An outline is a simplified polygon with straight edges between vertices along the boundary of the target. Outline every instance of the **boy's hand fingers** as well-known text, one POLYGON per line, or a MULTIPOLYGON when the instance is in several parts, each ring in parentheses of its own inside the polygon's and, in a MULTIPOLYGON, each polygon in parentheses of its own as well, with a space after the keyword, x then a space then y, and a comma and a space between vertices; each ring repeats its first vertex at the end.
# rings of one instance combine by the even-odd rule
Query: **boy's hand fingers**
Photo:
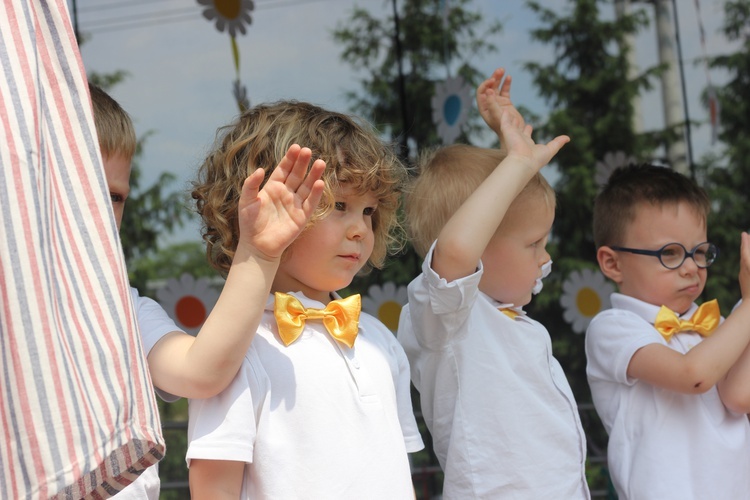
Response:
POLYGON ((552 157, 554 157, 566 143, 567 144, 570 140, 569 136, 565 135, 561 135, 556 137, 547 143, 547 147, 549 148, 552 157))
POLYGON ((288 149, 285 155, 270 175, 269 180, 284 182, 292 169, 299 155, 302 148, 298 144, 293 144, 288 149))
POLYGON ((263 181, 265 172, 262 168, 258 168, 246 178, 243 184, 240 199, 240 204, 248 203, 256 199, 263 181))
POLYGON ((291 166, 285 180, 285 184, 290 190, 295 191, 303 184, 306 176, 309 163, 312 156, 312 151, 308 148, 302 147, 291 166))
POLYGON ((310 196, 315 184, 321 177, 325 169, 326 165, 325 161, 321 159, 317 159, 313 164, 305 178, 296 191, 297 195, 304 200, 310 196))

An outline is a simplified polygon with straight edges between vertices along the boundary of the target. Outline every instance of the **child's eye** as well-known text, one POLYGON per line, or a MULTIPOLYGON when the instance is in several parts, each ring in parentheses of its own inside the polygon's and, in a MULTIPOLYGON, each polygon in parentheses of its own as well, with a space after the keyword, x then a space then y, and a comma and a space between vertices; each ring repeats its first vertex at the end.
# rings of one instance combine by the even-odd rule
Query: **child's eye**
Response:
POLYGON ((124 197, 122 195, 115 193, 110 193, 111 202, 114 203, 119 203, 124 201, 124 197))
POLYGON ((373 216, 377 209, 376 207, 368 207, 363 210, 363 214, 366 216, 373 216))
POLYGON ((345 211, 346 209, 346 204, 343 202, 335 202, 334 205, 334 209, 340 211, 345 211))

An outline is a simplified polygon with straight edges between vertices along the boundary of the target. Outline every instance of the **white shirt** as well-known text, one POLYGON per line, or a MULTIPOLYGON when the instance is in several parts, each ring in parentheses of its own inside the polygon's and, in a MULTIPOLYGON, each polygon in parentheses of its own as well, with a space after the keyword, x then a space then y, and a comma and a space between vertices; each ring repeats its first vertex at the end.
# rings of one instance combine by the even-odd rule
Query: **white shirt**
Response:
MULTIPOLYGON (((586 335, 587 374, 594 404, 609 435, 608 458, 611 477, 621 499, 745 499, 750 498, 750 426, 746 415, 735 415, 724 407, 715 386, 704 394, 694 395, 670 391, 627 376, 627 369, 632 356, 640 348, 653 343, 663 344, 683 354, 703 340, 696 332, 677 333, 668 344, 652 325, 660 307, 615 292, 611 297, 613 307, 598 314, 589 325, 586 335)), ((698 306, 694 304, 681 318, 690 318, 698 306)))
MULTIPOLYGON (((182 331, 173 321, 159 304, 147 297, 139 296, 137 289, 131 287, 130 291, 135 309, 145 355, 147 356, 156 343, 166 334, 175 331, 182 331)), ((160 482, 157 463, 144 471, 135 481, 114 496, 119 500, 159 500, 160 482)), ((157 394, 167 402, 177 401, 177 397, 156 389, 157 394)))
MULTIPOLYGON (((270 295, 261 324, 238 374, 227 389, 214 398, 190 401, 187 460, 200 459, 241 461, 246 463, 241 498, 382 499, 412 499, 414 494, 407 454, 423 447, 411 405, 408 360, 392 333, 376 319, 364 313, 360 315, 359 332, 353 348, 340 344, 329 335, 320 321, 308 320, 301 336, 287 347, 279 340, 273 312, 274 298, 270 295)), ((305 307, 324 308, 323 304, 294 293, 305 307)))
POLYGON ((445 473, 444 494, 445 499, 570 499, 590 497, 585 477, 585 437, 574 398, 562 369, 553 356, 549 335, 544 327, 524 314, 513 320, 498 310, 501 305, 478 290, 483 266, 473 275, 448 283, 431 269, 432 249, 423 263, 423 272, 408 287, 409 303, 401 312, 398 335, 410 361, 412 380, 420 393, 423 416, 432 435, 436 454, 445 473))

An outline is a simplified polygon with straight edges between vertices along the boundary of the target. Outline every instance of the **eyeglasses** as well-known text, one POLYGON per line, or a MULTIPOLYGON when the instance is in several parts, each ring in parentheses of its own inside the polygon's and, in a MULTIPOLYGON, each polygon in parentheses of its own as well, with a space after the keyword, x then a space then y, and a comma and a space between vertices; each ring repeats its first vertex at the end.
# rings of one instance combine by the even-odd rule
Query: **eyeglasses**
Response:
POLYGON ((718 247, 712 243, 708 242, 697 244, 690 252, 681 243, 669 243, 657 250, 647 250, 630 248, 615 246, 610 246, 612 250, 627 252, 635 254, 658 257, 661 264, 668 269, 676 269, 680 267, 688 257, 692 258, 699 268, 707 268, 715 261, 719 253, 718 247))

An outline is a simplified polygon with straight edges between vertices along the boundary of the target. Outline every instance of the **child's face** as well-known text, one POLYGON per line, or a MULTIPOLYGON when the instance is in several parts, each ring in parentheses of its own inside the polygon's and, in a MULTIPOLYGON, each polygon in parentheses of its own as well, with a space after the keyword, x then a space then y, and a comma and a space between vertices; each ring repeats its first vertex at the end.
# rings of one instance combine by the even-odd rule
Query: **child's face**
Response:
POLYGON ((282 259, 273 284, 273 290, 282 292, 301 291, 308 297, 326 304, 330 301, 330 292, 338 290, 349 285, 358 271, 366 264, 373 250, 374 238, 372 223, 372 216, 378 205, 378 199, 370 193, 362 195, 354 194, 351 189, 344 187, 335 193, 335 208, 330 214, 302 233, 291 245, 282 259))
POLYGON ((510 303, 516 306, 524 306, 530 302, 536 280, 542 276, 542 265, 551 259, 546 250, 546 244, 554 219, 554 208, 547 203, 542 196, 532 196, 513 207, 496 234, 492 238, 485 250, 482 257, 484 272, 479 285, 480 290, 501 303, 510 303))
POLYGON ((130 188, 129 182, 131 170, 131 161, 119 155, 112 155, 103 159, 105 174, 116 221, 119 231, 124 211, 125 202, 129 194, 130 188))
MULTIPOLYGON (((707 271, 698 267, 692 258, 687 258, 679 268, 671 270, 664 267, 657 257, 618 251, 613 252, 614 276, 610 276, 618 285, 621 293, 658 306, 664 305, 678 313, 684 313, 699 296, 705 286, 707 271)), ((651 250, 657 250, 668 243, 676 242, 681 244, 688 250, 707 240, 707 230, 704 222, 696 210, 684 202, 659 206, 643 203, 637 207, 635 219, 627 226, 621 247, 651 250)))

